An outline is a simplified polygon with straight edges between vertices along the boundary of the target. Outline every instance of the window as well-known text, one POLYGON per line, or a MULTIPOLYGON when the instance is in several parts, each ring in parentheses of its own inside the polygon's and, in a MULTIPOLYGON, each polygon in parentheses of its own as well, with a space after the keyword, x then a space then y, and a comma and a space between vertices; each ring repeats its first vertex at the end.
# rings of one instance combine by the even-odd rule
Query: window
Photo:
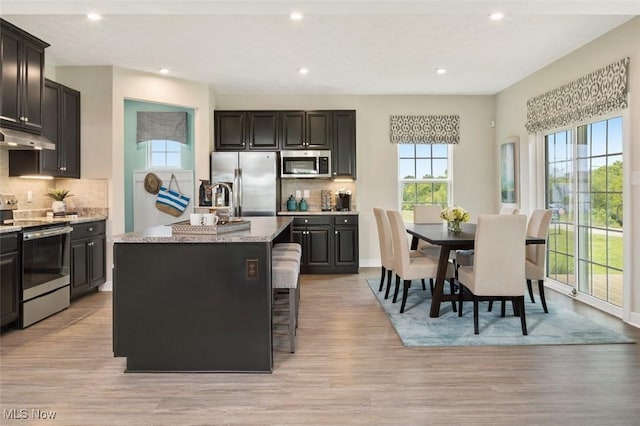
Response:
POLYGON ((161 168, 165 167, 169 168, 181 168, 181 164, 182 160, 181 155, 183 144, 179 142, 167 140, 152 140, 147 143, 148 149, 148 168, 161 168))
POLYGON ((623 225, 622 208, 623 204, 622 189, 623 183, 622 118, 616 117, 579 126, 573 131, 569 130, 555 133, 545 136, 546 162, 546 196, 548 208, 552 209, 552 223, 549 234, 548 255, 548 276, 558 281, 576 287, 582 293, 622 307, 623 281, 623 225))
POLYGON ((448 205, 449 195, 451 184, 449 170, 449 144, 398 144, 398 171, 399 193, 401 194, 400 209, 406 222, 413 222, 413 209, 416 204, 434 204, 444 207, 448 205))

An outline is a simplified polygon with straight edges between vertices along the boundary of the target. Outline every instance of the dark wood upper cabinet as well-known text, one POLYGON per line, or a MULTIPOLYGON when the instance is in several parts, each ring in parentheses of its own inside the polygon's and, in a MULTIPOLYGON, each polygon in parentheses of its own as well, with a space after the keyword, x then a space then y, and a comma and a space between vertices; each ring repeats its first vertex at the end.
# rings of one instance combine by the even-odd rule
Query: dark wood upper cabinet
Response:
POLYGON ((281 150, 310 149, 330 149, 332 140, 331 125, 332 111, 286 111, 281 113, 282 121, 282 135, 281 150))
POLYGON ((245 130, 245 113, 242 111, 214 111, 215 138, 215 151, 226 150, 236 151, 245 150, 246 145, 245 130))
POLYGON ((290 149, 305 149, 305 115, 304 111, 286 111, 281 114, 282 120, 282 138, 281 149, 285 150, 290 149))
POLYGON ((68 87, 62 87, 62 107, 63 109, 61 121, 63 125, 62 132, 62 138, 64 142, 64 147, 63 160, 59 154, 59 164, 64 168, 63 173, 59 176, 80 178, 80 157, 81 135, 81 125, 80 121, 81 113, 80 109, 81 105, 81 101, 80 92, 68 87))
POLYGON ((2 73, 0 77, 1 84, 0 119, 3 126, 38 134, 42 133, 43 115, 42 104, 44 89, 44 79, 45 49, 49 45, 5 21, 0 19, 0 51, 2 67, 2 73))
POLYGON ((345 110, 341 111, 335 111, 333 119, 334 127, 334 133, 332 151, 332 175, 335 177, 341 177, 356 178, 356 123, 354 110, 345 110))
POLYGON ((278 111, 214 111, 215 137, 215 151, 237 151, 252 150, 275 151, 278 149, 278 111))
POLYGON ((43 135, 56 144, 56 151, 50 151, 46 150, 42 151, 42 173, 58 177, 80 178, 80 92, 50 80, 45 80, 43 135))
POLYGON ((56 146, 56 150, 16 150, 9 151, 9 176, 37 175, 72 178, 80 178, 80 92, 50 80, 46 80, 43 103, 43 123, 42 134, 53 142, 56 146))
POLYGON ((278 113, 275 111, 256 111, 247 113, 248 125, 249 147, 250 150, 266 150, 273 151, 278 149, 278 113))
POLYGON ((226 151, 264 150, 271 151, 312 149, 317 150, 332 150, 332 177, 356 179, 356 110, 320 110, 318 111, 214 111, 215 133, 215 151, 226 151))

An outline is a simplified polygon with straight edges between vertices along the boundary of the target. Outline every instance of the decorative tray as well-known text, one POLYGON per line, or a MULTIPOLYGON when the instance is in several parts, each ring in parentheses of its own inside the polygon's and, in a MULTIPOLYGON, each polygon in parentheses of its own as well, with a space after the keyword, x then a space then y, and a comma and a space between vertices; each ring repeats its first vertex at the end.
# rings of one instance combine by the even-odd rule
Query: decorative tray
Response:
POLYGON ((178 222, 172 225, 172 233, 179 234, 206 235, 215 235, 225 233, 241 231, 250 229, 251 222, 243 220, 235 220, 228 222, 220 222, 216 225, 210 226, 205 225, 197 226, 190 225, 189 221, 178 222))

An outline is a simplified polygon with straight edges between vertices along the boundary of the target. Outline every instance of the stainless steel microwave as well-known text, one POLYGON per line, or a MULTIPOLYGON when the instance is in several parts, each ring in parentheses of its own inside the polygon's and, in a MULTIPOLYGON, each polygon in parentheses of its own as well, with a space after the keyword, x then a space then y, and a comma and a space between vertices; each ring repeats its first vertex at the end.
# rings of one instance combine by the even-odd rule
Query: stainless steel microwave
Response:
POLYGON ((281 178, 331 178, 331 151, 325 150, 298 150, 294 151, 280 151, 281 161, 281 178))

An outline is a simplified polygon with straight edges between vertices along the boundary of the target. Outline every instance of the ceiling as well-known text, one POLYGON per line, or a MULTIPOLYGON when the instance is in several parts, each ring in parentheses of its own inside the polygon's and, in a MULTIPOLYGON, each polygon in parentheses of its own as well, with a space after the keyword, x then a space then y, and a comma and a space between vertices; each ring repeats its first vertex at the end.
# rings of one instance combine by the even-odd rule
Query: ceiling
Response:
POLYGON ((49 65, 107 65, 155 73, 161 67, 169 68, 171 76, 210 84, 217 93, 250 94, 495 94, 625 22, 640 13, 640 0, 512 0, 494 1, 472 0, 388 0, 368 1, 346 0, 308 0, 290 1, 268 0, 2 0, 2 17, 52 45, 46 52, 49 65), (97 22, 86 20, 85 14, 92 11, 104 14, 104 19, 97 22), (292 21, 287 17, 294 9, 305 14, 301 21, 292 21), (506 15, 501 21, 492 21, 487 16, 496 10, 506 15), (310 69, 308 74, 300 75, 297 71, 301 66, 310 69), (448 71, 439 76, 434 70, 441 67, 448 71))

